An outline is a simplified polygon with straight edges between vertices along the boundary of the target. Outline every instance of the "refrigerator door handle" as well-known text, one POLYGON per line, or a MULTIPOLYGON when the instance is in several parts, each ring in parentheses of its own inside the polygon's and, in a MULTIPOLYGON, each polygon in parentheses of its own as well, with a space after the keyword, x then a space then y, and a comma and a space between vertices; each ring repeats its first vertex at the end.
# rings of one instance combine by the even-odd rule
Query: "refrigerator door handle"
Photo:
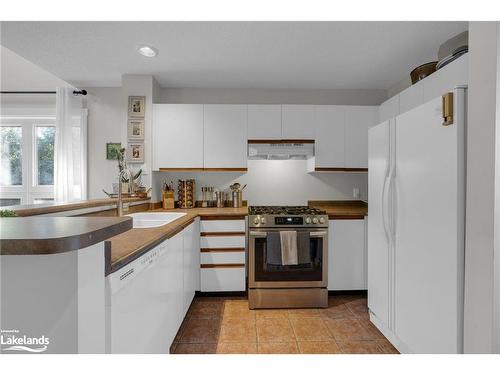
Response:
POLYGON ((386 173, 383 186, 382 193, 382 217, 383 225, 387 243, 390 245, 392 244, 391 234, 389 230, 390 220, 388 216, 388 212, 390 208, 388 204, 389 196, 389 190, 391 178, 392 158, 392 121, 389 121, 388 132, 389 147, 388 150, 388 163, 386 169, 386 173))
POLYGON ((390 165, 388 178, 389 182, 388 187, 388 209, 389 213, 388 224, 388 231, 390 238, 390 244, 392 245, 395 241, 395 225, 396 203, 394 198, 395 180, 395 174, 396 162, 395 157, 396 153, 395 151, 396 143, 395 134, 396 130, 395 126, 395 122, 390 124, 390 156, 389 160, 390 165), (389 203, 389 196, 391 199, 389 203))
POLYGON ((386 206, 387 198, 389 177, 387 173, 384 182, 382 192, 382 219, 384 231, 386 239, 387 242, 390 243, 390 237, 388 223, 389 219, 388 218, 387 212, 388 210, 386 206))

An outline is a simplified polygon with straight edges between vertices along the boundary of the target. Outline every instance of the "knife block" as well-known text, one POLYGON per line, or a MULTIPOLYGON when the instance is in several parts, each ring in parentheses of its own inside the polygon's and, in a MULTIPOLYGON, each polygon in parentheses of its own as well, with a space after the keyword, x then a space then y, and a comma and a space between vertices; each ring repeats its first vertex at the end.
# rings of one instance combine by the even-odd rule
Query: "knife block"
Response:
POLYGON ((163 209, 171 209, 175 208, 175 202, 174 195, 174 191, 163 191, 162 194, 162 205, 163 209))

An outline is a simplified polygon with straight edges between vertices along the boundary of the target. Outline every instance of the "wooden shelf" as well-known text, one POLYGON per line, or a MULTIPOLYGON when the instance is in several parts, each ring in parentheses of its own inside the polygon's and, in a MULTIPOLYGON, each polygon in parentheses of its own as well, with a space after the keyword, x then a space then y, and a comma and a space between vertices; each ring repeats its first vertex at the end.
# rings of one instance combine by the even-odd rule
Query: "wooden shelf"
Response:
POLYGON ((250 139, 246 142, 249 144, 287 144, 291 143, 296 144, 313 144, 316 142, 312 139, 250 139))
POLYGON ((314 170, 314 172, 368 172, 368 168, 343 168, 333 167, 329 168, 325 167, 316 167, 314 170))

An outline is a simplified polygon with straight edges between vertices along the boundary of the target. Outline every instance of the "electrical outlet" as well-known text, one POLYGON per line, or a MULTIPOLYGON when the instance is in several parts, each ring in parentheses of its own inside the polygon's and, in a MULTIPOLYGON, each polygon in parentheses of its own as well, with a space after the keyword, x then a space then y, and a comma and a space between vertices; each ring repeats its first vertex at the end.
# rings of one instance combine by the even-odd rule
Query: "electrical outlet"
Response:
POLYGON ((353 190, 353 198, 359 199, 360 195, 360 191, 358 187, 354 187, 353 190))

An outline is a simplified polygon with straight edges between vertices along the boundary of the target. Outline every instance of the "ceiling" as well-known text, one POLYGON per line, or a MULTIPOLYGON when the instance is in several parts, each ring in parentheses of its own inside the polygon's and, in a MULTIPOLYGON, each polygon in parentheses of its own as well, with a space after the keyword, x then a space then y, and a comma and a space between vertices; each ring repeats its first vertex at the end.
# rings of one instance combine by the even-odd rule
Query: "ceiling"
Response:
POLYGON ((467 22, 1 22, 1 44, 64 80, 81 87, 100 86, 121 86, 121 74, 153 74, 162 87, 231 88, 349 89, 388 89, 406 77, 413 68, 425 62, 436 60, 439 44, 469 27, 467 22), (149 43, 160 51, 156 58, 146 58, 136 53, 136 46, 149 43))

